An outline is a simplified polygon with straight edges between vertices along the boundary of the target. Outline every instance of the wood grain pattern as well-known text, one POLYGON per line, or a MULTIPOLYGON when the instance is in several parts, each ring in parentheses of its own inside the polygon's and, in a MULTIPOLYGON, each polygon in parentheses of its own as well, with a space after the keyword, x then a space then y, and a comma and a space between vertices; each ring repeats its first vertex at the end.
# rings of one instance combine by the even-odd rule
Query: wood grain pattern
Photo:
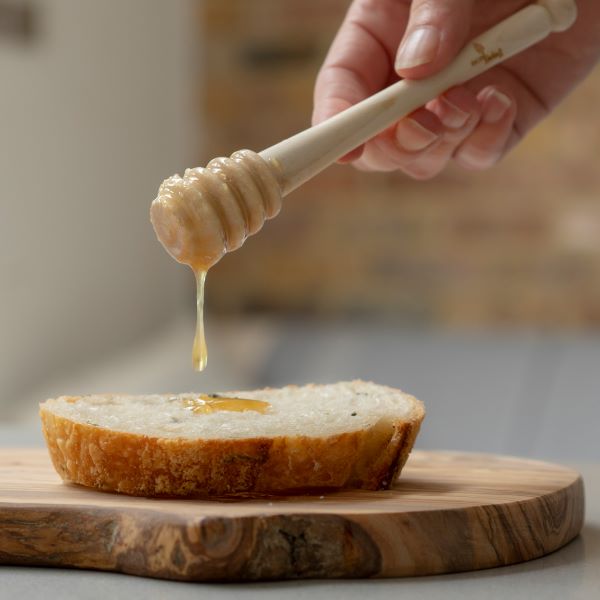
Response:
POLYGON ((325 495, 226 499, 211 501, 191 499, 148 499, 97 492, 75 485, 63 484, 52 468, 45 450, 0 450, 0 564, 67 566, 116 571, 154 577, 193 581, 357 577, 385 577, 445 573, 506 565, 536 558, 560 548, 580 533, 584 512, 582 477, 572 470, 542 462, 487 455, 414 451, 399 480, 389 491, 347 491, 325 495))

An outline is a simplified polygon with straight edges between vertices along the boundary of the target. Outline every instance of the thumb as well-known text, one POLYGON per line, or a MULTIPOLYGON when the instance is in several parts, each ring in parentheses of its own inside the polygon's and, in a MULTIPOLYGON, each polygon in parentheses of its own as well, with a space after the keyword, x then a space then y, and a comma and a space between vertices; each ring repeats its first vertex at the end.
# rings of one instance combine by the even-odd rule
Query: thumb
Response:
POLYGON ((474 0, 412 0, 409 19, 404 36, 397 53, 395 65, 396 72, 402 77, 417 79, 432 75, 447 65, 455 56, 465 43, 471 27, 472 15, 474 0))

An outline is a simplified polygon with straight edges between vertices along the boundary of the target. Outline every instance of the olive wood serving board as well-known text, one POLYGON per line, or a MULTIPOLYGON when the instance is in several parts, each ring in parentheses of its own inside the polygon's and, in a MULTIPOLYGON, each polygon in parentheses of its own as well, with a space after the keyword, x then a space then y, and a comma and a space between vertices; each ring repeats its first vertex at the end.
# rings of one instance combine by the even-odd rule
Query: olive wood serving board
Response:
POLYGON ((99 492, 61 481, 53 469, 45 449, 0 450, 0 564, 41 565, 108 570, 160 578, 195 581, 318 578, 394 577, 446 573, 506 565, 540 557, 565 545, 578 534, 583 524, 584 508, 583 483, 577 472, 557 465, 529 460, 478 454, 414 451, 400 477, 390 490, 377 492, 354 490, 316 495, 213 500, 187 499, 149 499, 99 492))

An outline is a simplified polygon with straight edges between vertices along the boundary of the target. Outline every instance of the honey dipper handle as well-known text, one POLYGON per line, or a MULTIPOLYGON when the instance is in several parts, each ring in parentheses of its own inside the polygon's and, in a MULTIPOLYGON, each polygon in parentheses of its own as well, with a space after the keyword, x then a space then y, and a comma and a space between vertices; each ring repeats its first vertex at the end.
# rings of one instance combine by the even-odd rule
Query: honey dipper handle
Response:
POLYGON ((517 12, 467 44, 452 63, 439 73, 425 80, 402 80, 314 127, 301 132, 261 152, 261 157, 271 164, 279 180, 284 195, 292 191, 349 152, 404 116, 412 112, 451 87, 467 81, 547 37, 552 32, 565 30, 573 24, 577 15, 577 8, 574 0, 541 0, 517 12))

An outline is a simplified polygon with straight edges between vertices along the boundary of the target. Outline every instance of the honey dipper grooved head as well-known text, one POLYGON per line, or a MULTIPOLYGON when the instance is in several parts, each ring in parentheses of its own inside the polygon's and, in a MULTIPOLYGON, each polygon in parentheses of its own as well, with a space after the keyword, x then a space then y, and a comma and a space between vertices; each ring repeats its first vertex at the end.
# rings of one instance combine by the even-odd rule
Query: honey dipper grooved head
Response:
POLYGON ((206 270, 217 262, 225 253, 241 246, 247 237, 260 229, 266 219, 274 217, 281 208, 281 193, 279 185, 269 165, 257 154, 247 149, 235 153, 229 158, 218 158, 211 161, 206 168, 187 169, 183 177, 176 175, 164 181, 151 207, 151 220, 158 238, 166 249, 177 261, 189 265, 196 270, 206 270))

